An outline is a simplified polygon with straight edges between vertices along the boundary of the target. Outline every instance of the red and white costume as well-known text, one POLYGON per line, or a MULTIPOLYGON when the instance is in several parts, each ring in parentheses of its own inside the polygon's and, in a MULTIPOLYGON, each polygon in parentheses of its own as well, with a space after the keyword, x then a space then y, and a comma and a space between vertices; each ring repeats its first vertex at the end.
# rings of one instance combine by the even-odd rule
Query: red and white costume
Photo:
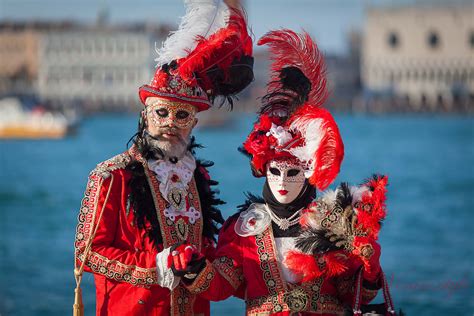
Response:
POLYGON ((378 178, 359 189, 355 188, 351 191, 344 184, 340 190, 326 194, 314 201, 306 202, 306 198, 312 199, 308 187, 324 190, 333 182, 338 173, 344 152, 343 144, 336 124, 330 113, 322 107, 327 97, 325 72, 323 58, 316 45, 307 33, 299 34, 289 30, 268 32, 258 43, 270 45, 273 73, 258 120, 243 146, 243 151, 250 156, 253 175, 260 177, 266 175, 263 200, 254 199, 246 204, 240 212, 228 219, 221 229, 214 261, 207 259, 204 267, 192 282, 184 282, 191 292, 209 300, 222 300, 233 295, 246 300, 246 315, 344 315, 348 312, 356 314, 360 311, 352 308, 372 301, 380 287, 379 276, 378 256, 374 256, 372 261, 373 273, 366 273, 367 266, 361 258, 366 254, 368 259, 374 252, 374 248, 365 238, 370 237, 374 241, 380 227, 378 222, 385 216, 384 203, 386 178, 378 178), (317 247, 310 244, 308 252, 301 249, 311 238, 324 242, 317 247), (325 238, 326 232, 338 237, 337 243, 325 238), (304 203, 302 209, 291 209, 292 204, 304 203), (280 215, 290 209, 291 213, 284 217, 280 215), (279 193, 281 200, 273 201, 279 193), (349 222, 358 216, 360 221, 349 222), (277 184, 283 178, 286 184, 277 184), (373 218, 371 211, 376 212, 377 216, 373 218), (298 197, 290 190, 297 190, 298 197), (313 231, 323 233, 314 235, 313 231))
MULTIPOLYGON (((156 256, 158 252, 184 239, 193 244, 207 256, 213 258, 214 242, 202 236, 203 224, 203 217, 191 224, 187 217, 181 217, 172 222, 163 213, 167 202, 160 193, 158 180, 134 146, 130 150, 100 164, 91 172, 80 211, 75 244, 78 267, 84 259, 82 254, 93 229, 98 226, 85 267, 85 271, 94 273, 96 292, 96 315, 209 315, 209 301, 196 297, 180 285, 172 291, 157 284, 156 256), (143 163, 144 169, 151 188, 163 240, 162 246, 156 249, 146 235, 146 231, 137 227, 133 207, 129 205, 130 188, 128 183, 132 174, 125 168, 132 159, 143 163)), ((198 189, 194 178, 190 181, 186 204, 201 212, 201 208, 198 189)), ((205 168, 197 171, 207 175, 205 168)))
MULTIPOLYGON (((167 256, 172 246, 181 242, 192 244, 208 258, 212 260, 215 244, 212 237, 217 230, 216 224, 223 221, 219 210, 214 207, 221 203, 209 186, 217 183, 211 180, 205 169, 206 163, 201 164, 195 160, 192 148, 184 148, 185 156, 161 159, 150 150, 145 151, 137 139, 145 140, 148 132, 145 122, 150 122, 160 128, 173 128, 172 137, 177 137, 179 128, 191 130, 195 123, 194 113, 208 109, 217 97, 228 99, 246 87, 253 79, 252 41, 248 34, 246 22, 241 12, 230 8, 221 1, 212 0, 186 1, 187 11, 181 22, 179 30, 170 36, 159 51, 157 70, 150 84, 140 87, 139 96, 144 106, 138 134, 134 140, 134 145, 127 151, 99 164, 91 173, 79 214, 75 242, 75 276, 79 288, 83 270, 94 274, 97 298, 97 315, 209 315, 209 301, 197 297, 182 285, 169 269, 160 269, 160 260, 167 256)), ((75 313, 82 308, 76 291, 75 313)))

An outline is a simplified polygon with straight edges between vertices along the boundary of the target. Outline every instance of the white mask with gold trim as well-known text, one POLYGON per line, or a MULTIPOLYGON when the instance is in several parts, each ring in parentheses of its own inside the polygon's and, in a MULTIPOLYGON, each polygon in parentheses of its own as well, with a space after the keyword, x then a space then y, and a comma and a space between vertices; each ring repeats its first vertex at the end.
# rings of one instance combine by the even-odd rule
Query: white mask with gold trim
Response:
POLYGON ((284 204, 288 204, 292 202, 297 198, 304 186, 305 180, 304 170, 297 162, 292 159, 279 159, 275 160, 271 160, 267 165, 267 170, 266 175, 270 190, 278 202, 284 204))

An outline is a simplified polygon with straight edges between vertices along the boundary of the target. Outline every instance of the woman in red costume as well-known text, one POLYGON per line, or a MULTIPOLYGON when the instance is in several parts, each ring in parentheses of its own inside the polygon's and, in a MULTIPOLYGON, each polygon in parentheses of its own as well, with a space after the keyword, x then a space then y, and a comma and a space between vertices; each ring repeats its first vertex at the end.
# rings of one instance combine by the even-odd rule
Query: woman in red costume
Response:
MULTIPOLYGON (((246 315, 344 315, 361 314, 360 306, 372 300, 384 283, 379 261, 380 247, 376 241, 381 221, 385 215, 385 193, 386 177, 378 176, 355 188, 342 183, 336 191, 329 191, 316 200, 316 190, 325 190, 336 179, 344 154, 343 143, 337 126, 330 113, 322 107, 327 98, 325 68, 322 55, 308 34, 298 34, 288 30, 268 32, 257 44, 269 46, 272 60, 272 77, 258 119, 243 146, 243 152, 250 156, 253 175, 266 178, 261 199, 251 195, 239 212, 227 220, 220 232, 215 260, 211 262, 184 245, 171 252, 169 263, 175 273, 184 274, 183 281, 191 292, 210 300, 218 301, 234 295, 246 300, 246 315)), ((390 303, 388 311, 394 310, 390 303)))

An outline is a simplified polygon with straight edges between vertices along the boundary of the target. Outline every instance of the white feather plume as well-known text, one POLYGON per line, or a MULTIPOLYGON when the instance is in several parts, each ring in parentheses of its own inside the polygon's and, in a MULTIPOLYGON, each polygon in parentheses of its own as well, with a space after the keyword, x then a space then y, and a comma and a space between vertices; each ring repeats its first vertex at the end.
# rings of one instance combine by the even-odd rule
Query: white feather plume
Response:
POLYGON ((322 128, 322 119, 313 119, 299 118, 294 121, 290 126, 290 130, 299 131, 305 140, 305 144, 303 146, 294 148, 289 150, 290 153, 296 157, 301 161, 307 164, 307 168, 308 167, 312 168, 314 158, 314 154, 318 149, 322 139, 324 135, 322 128))
POLYGON ((353 198, 352 201, 352 205, 362 200, 362 196, 366 193, 365 192, 369 191, 369 189, 367 186, 363 185, 364 186, 351 186, 350 188, 350 192, 353 198))
POLYGON ((178 30, 171 33, 171 34, 162 45, 160 49, 155 48, 158 56, 155 60, 157 63, 157 67, 170 62, 175 59, 183 58, 188 55, 197 45, 196 39, 201 36, 207 38, 221 28, 225 27, 229 19, 230 11, 229 7, 221 0, 185 0, 186 13, 182 18, 178 30))
POLYGON ((332 206, 335 202, 337 198, 338 190, 340 189, 333 190, 329 189, 323 192, 321 198, 323 201, 325 203, 332 206))

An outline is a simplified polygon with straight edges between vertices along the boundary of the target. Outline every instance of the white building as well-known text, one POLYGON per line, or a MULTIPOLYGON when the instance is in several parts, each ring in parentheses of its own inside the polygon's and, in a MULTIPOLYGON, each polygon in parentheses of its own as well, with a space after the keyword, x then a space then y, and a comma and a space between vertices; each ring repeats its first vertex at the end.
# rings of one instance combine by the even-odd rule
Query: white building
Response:
POLYGON ((426 107, 436 108, 440 106, 449 109, 453 104, 462 103, 472 108, 474 101, 474 5, 435 6, 428 7, 424 6, 384 8, 373 8, 368 10, 361 60, 362 64, 361 73, 363 85, 367 96, 386 95, 401 98, 415 108, 426 107))
POLYGON ((52 100, 66 104, 76 101, 108 107, 117 106, 127 107, 138 103, 138 87, 150 81, 154 71, 153 61, 154 41, 147 33, 115 30, 76 30, 64 31, 56 30, 43 33, 40 38, 39 47, 38 94, 43 99, 52 100))

